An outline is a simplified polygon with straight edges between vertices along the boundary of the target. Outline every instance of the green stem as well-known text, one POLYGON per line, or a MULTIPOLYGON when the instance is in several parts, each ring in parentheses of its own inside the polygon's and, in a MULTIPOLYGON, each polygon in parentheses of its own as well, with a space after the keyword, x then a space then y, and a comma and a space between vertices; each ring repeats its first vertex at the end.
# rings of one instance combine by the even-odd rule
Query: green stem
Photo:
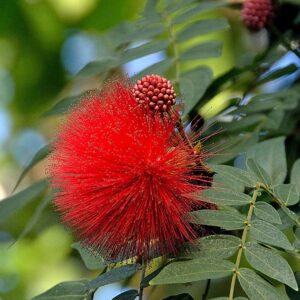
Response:
POLYGON ((143 281, 145 277, 146 269, 147 265, 144 261, 142 264, 141 278, 140 282, 139 295, 139 300, 142 300, 143 298, 143 289, 144 289, 143 285, 143 281))
POLYGON ((250 226, 251 226, 251 220, 256 201, 260 187, 260 183, 257 183, 252 198, 245 223, 245 226, 243 231, 242 238, 239 250, 237 256, 235 264, 234 272, 232 278, 230 287, 229 300, 233 300, 237 277, 239 273, 240 264, 243 252, 245 248, 245 245, 247 238, 250 226))

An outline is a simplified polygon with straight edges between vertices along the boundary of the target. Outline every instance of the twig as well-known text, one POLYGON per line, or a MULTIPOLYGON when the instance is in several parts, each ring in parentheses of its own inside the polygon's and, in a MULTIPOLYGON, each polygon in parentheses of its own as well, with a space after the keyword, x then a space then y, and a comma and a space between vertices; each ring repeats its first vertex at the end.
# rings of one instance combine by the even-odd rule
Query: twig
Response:
POLYGON ((208 295, 209 290, 211 282, 211 281, 209 278, 207 281, 205 290, 202 296, 202 300, 206 300, 208 295))
POLYGON ((139 295, 139 300, 142 300, 143 298, 143 288, 144 290, 143 284, 142 284, 145 277, 145 274, 147 265, 144 261, 142 264, 141 278, 140 282, 139 295))

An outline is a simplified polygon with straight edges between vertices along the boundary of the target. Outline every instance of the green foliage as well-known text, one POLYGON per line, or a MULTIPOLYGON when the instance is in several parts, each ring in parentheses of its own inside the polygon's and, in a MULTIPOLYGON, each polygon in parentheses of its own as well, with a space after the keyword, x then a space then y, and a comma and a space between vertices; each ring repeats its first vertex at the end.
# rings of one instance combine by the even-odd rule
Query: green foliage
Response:
POLYGON ((97 256, 97 254, 90 250, 85 247, 82 247, 79 242, 72 244, 72 247, 78 251, 86 267, 91 270, 95 270, 104 269, 104 268, 106 265, 104 261, 101 257, 97 256))
POLYGON ((155 285, 180 283, 184 283, 202 280, 209 279, 214 279, 226 277, 231 275, 234 264, 229 261, 218 259, 217 261, 216 257, 201 257, 186 261, 180 261, 174 262, 166 266, 155 278, 150 281, 150 285, 155 285))
POLYGON ((85 287, 86 282, 85 280, 81 280, 81 281, 70 282, 66 282, 60 283, 44 293, 38 296, 33 298, 32 300, 53 300, 57 299, 68 300, 80 300, 84 299, 87 294, 86 289, 86 285, 85 287))

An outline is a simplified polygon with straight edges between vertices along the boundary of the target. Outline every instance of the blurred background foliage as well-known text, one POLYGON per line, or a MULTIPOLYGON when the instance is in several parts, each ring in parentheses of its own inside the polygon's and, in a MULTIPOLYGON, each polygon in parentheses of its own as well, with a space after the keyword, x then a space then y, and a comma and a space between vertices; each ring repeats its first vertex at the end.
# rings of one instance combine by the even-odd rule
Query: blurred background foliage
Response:
MULTIPOLYGON (((123 0, 0 0, 0 200, 10 195, 22 170, 31 160, 39 149, 52 140, 62 119, 55 110, 63 109, 75 99, 69 98, 90 89, 101 88, 104 80, 115 74, 126 73, 132 76, 146 67, 165 59, 166 55, 172 56, 172 49, 167 49, 165 53, 151 50, 147 57, 137 61, 130 57, 120 68, 118 64, 108 72, 102 62, 107 61, 114 65, 113 53, 121 53, 130 43, 120 41, 122 33, 132 29, 129 24, 142 13, 152 14, 151 6, 144 11, 145 1, 123 0), (54 106, 62 99, 66 99, 61 106, 54 106)), ((49 193, 41 187, 33 196, 35 200, 22 204, 22 210, 0 213, 0 300, 26 300, 44 291, 58 282, 96 276, 95 271, 87 271, 77 251, 71 248, 72 238, 69 234, 59 223, 58 217, 48 203, 49 193), (15 241, 21 235, 22 239, 15 241)), ((285 50, 276 48, 276 52, 266 51, 271 44, 265 31, 257 35, 250 34, 242 25, 239 14, 240 1, 227 1, 227 7, 210 11, 194 18, 226 18, 227 22, 220 26, 222 30, 198 36, 179 45, 180 50, 184 50, 202 41, 219 40, 223 42, 222 55, 216 58, 208 58, 183 62, 180 69, 184 72, 204 63, 213 70, 212 78, 203 78, 203 93, 213 79, 231 70, 235 66, 242 68, 246 66, 258 55, 265 52, 269 67, 285 54, 285 50)), ((260 85, 249 86, 249 82, 257 82, 258 78, 256 72, 245 72, 238 80, 233 82, 234 88, 220 86, 216 93, 208 94, 206 104, 201 106, 200 110, 202 118, 215 122, 214 116, 228 107, 249 88, 249 92, 257 89, 260 85)), ((22 190, 33 182, 44 178, 45 170, 45 162, 41 162, 30 171, 17 189, 22 190)), ((117 285, 109 290, 103 289, 103 295, 98 299, 110 299, 112 290, 116 296, 123 288, 117 285)), ((146 31, 141 30, 140 35, 131 38, 136 44, 148 39, 146 31)), ((168 287, 156 289, 157 295, 169 294, 168 287)), ((172 288, 172 293, 179 292, 183 293, 186 287, 182 286, 172 288)), ((293 70, 294 82, 299 76, 299 70, 293 70)), ((201 290, 201 282, 193 285, 192 289, 201 290)), ((170 69, 167 73, 174 80, 174 70, 170 69)), ((189 103, 188 110, 192 108, 194 103, 189 103)), ((134 277, 131 286, 138 282, 134 277)), ((290 2, 298 5, 299 1, 295 0, 290 2)), ((178 23, 179 31, 182 24, 178 23)))

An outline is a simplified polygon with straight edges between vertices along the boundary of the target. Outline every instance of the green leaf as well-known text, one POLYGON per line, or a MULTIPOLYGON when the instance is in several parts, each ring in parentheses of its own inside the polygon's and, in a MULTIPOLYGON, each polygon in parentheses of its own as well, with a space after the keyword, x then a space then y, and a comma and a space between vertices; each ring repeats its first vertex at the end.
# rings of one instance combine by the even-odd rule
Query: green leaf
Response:
POLYGON ((34 156, 28 165, 25 167, 17 181, 17 182, 13 190, 13 193, 19 185, 22 180, 31 169, 39 162, 45 158, 50 154, 50 145, 45 145, 45 146, 38 150, 38 151, 34 156))
POLYGON ((165 1, 167 5, 165 8, 165 12, 166 11, 169 13, 173 13, 182 9, 186 8, 187 6, 188 5, 195 1, 193 0, 178 1, 176 0, 170 0, 168 1, 169 2, 165 1))
POLYGON ((137 74, 134 75, 133 78, 135 80, 139 79, 144 76, 150 74, 162 74, 166 72, 172 65, 173 64, 173 60, 171 59, 166 59, 166 60, 156 63, 148 67, 137 74))
POLYGON ((245 268, 241 268, 239 271, 238 278, 240 284, 250 300, 282 300, 282 298, 276 288, 263 279, 253 271, 249 269, 245 268))
POLYGON ((250 173, 240 169, 234 167, 222 165, 211 165, 211 168, 216 172, 222 175, 227 177, 229 179, 238 183, 242 184, 247 187, 255 187, 256 185, 256 178, 250 173))
POLYGON ((291 74, 297 71, 298 69, 297 65, 293 64, 289 64, 289 65, 279 69, 277 69, 270 73, 266 76, 261 79, 255 84, 260 85, 262 84, 278 78, 285 75, 290 74, 291 74))
POLYGON ((121 64, 123 64, 138 58, 157 52, 161 51, 166 49, 169 44, 169 41, 165 40, 162 40, 158 41, 154 41, 148 42, 140 46, 133 48, 131 48, 125 51, 124 52, 121 57, 121 64))
POLYGON ((211 202, 221 206, 228 205, 246 205, 250 203, 251 201, 251 197, 243 193, 237 193, 218 190, 210 189, 212 190, 207 190, 202 194, 201 195, 201 200, 207 202, 211 202))
POLYGON ((296 185, 298 194, 300 194, 300 159, 298 159, 294 164, 291 171, 291 183, 295 184, 296 185))
POLYGON ((219 258, 226 258, 230 257, 236 253, 240 246, 241 241, 240 238, 230 235, 213 235, 209 236, 203 237, 198 240, 197 245, 191 245, 191 251, 193 252, 187 254, 188 257, 193 257, 195 258, 205 256, 219 258), (199 249, 199 251, 194 252, 194 249, 199 249))
POLYGON ((267 94, 262 94, 253 97, 249 100, 248 104, 243 105, 238 107, 233 113, 236 114, 244 114, 261 112, 270 110, 276 108, 276 106, 280 104, 280 101, 275 100, 273 95, 267 94))
POLYGON ((190 48, 185 51, 180 55, 180 59, 183 60, 193 60, 202 59, 221 56, 222 52, 222 47, 223 43, 220 41, 212 41, 208 42, 205 42, 190 48))
POLYGON ((206 20, 202 20, 193 23, 184 28, 182 31, 177 34, 177 41, 181 42, 195 37, 216 31, 227 29, 229 28, 229 25, 226 19, 204 19, 206 20))
MULTIPOLYGON (((0 244, 3 243, 12 242, 13 240, 13 238, 11 234, 5 231, 0 230, 0 244)), ((1 287, 0 289, 1 291, 1 287)))
MULTIPOLYGON (((247 149, 254 144, 258 142, 258 136, 256 133, 244 132, 246 133, 229 136, 228 137, 227 133, 225 138, 221 140, 220 144, 220 148, 224 150, 224 154, 223 152, 222 155, 217 155, 208 159, 208 162, 214 164, 222 164, 229 161, 233 159, 238 155, 240 154, 244 154, 245 150, 247 149), (224 149, 224 145, 226 145, 225 147, 224 149)), ((216 144, 215 149, 218 149, 216 144)))
POLYGON ((277 197, 287 206, 289 206, 297 204, 299 201, 299 195, 298 195, 296 186, 293 184, 281 184, 274 187, 274 192, 277 197))
POLYGON ((43 115, 47 117, 50 116, 57 116, 62 115, 68 112, 75 106, 83 99, 91 97, 96 93, 99 92, 96 90, 89 90, 91 91, 86 91, 78 95, 66 98, 63 99, 56 104, 48 111, 43 115))
POLYGON ((281 124, 282 121, 285 115, 284 111, 280 108, 278 109, 276 109, 267 114, 267 118, 263 125, 263 128, 270 130, 276 130, 280 128, 281 124))
POLYGON ((299 222, 300 217, 294 212, 292 211, 288 208, 284 206, 282 206, 281 209, 290 219, 294 221, 298 221, 299 222))
POLYGON ((287 173, 287 167, 285 151, 285 144, 284 146, 285 137, 277 137, 279 138, 274 138, 257 144, 253 146, 248 150, 246 154, 247 158, 253 158, 260 166, 264 168, 271 178, 273 185, 283 183, 287 173))
POLYGON ((77 281, 63 282, 56 285, 42 294, 33 298, 32 300, 59 300, 57 299, 64 300, 84 300, 86 295, 87 291, 86 285, 88 281, 86 280, 80 280, 82 281, 77 281))
POLYGON ((295 290, 299 290, 298 289, 297 283, 293 272, 287 261, 273 250, 268 249, 254 242, 248 242, 245 246, 245 254, 246 258, 251 266, 260 272, 289 286, 295 290))
POLYGON ((256 176, 259 181, 267 186, 271 186, 271 179, 269 175, 267 173, 254 159, 250 158, 251 159, 247 159, 246 164, 247 168, 252 174, 256 176))
POLYGON ((227 123, 222 123, 222 127, 227 130, 233 132, 238 131, 245 130, 265 120, 266 118, 267 117, 263 114, 252 114, 254 115, 249 115, 241 118, 241 119, 232 121, 227 123))
POLYGON ((98 255, 85 247, 82 247, 79 242, 72 244, 72 247, 78 251, 86 267, 91 270, 97 270, 102 269, 105 267, 105 263, 103 259, 98 255))
POLYGON ((287 238, 278 228, 271 224, 261 220, 253 220, 251 224, 250 231, 250 235, 255 239, 265 244, 267 244, 275 246, 280 247, 287 250, 293 250, 293 248, 287 238))
POLYGON ((193 300, 193 297, 186 293, 181 293, 183 294, 173 295, 175 296, 170 296, 166 298, 162 299, 165 300, 193 300))
POLYGON ((116 268, 115 268, 105 273, 90 281, 87 285, 89 289, 94 289, 99 287, 105 285, 119 281, 123 280, 133 275, 137 272, 139 268, 139 264, 129 264, 116 268))
POLYGON ((185 100, 185 110, 184 114, 188 113, 202 96, 212 80, 213 76, 211 69, 207 67, 198 67, 188 72, 181 74, 180 79, 180 91, 185 100))
POLYGON ((19 210, 32 201, 42 193, 46 188, 48 184, 45 180, 38 182, 19 192, 0 201, 0 224, 5 222, 12 214, 19 210))
POLYGON ((50 193, 43 198, 36 208, 33 215, 30 220, 22 231, 17 240, 20 240, 30 232, 34 226, 38 221, 42 214, 42 213, 52 199, 52 194, 50 193))
POLYGON ((190 20, 193 17, 204 12, 220 7, 226 2, 222 1, 214 1, 210 0, 210 1, 203 2, 198 4, 198 3, 192 6, 187 10, 179 14, 173 19, 172 24, 181 24, 185 22, 190 20))
POLYGON ((273 206, 265 202, 258 202, 255 204, 254 213, 259 219, 264 220, 270 223, 276 224, 280 224, 282 223, 278 212, 277 211, 273 206))
POLYGON ((203 210, 196 211, 191 213, 193 218, 190 222, 194 222, 198 224, 214 226, 220 227, 227 230, 234 230, 243 229, 244 227, 244 223, 246 219, 246 217, 242 215, 235 211, 215 210, 207 210, 203 209, 203 210))
POLYGON ((132 300, 136 299, 136 298, 139 294, 137 290, 129 290, 127 291, 126 291, 113 298, 112 300, 132 300))
POLYGON ((82 68, 78 74, 78 76, 88 77, 103 74, 116 67, 120 64, 117 58, 113 57, 104 57, 99 60, 90 62, 85 66, 82 68))
POLYGON ((232 191, 238 193, 243 192, 244 190, 244 185, 241 183, 231 179, 224 175, 218 173, 214 175, 213 180, 212 187, 216 189, 221 189, 225 191, 232 191))
POLYGON ((205 257, 206 258, 202 258, 184 261, 179 261, 173 262, 164 267, 160 273, 154 278, 150 281, 150 285, 172 284, 179 283, 184 283, 191 282, 208 279, 213 279, 222 278, 228 276, 232 274, 234 268, 234 264, 228 261, 205 257))

